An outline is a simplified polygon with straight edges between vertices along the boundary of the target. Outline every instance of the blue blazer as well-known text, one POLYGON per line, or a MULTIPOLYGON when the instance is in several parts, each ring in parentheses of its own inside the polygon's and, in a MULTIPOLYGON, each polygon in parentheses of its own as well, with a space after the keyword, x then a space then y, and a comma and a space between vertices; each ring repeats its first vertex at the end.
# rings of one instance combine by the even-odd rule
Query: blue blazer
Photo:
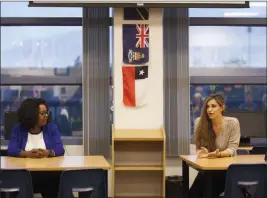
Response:
MULTIPOLYGON (((43 136, 45 144, 47 149, 52 150, 55 152, 55 156, 63 156, 65 152, 57 127, 54 123, 48 123, 47 125, 43 127, 42 132, 43 130, 43 136)), ((9 141, 8 148, 8 155, 10 156, 19 157, 19 153, 25 149, 28 137, 28 130, 19 124, 18 124, 13 127, 12 131, 12 135, 9 141)))

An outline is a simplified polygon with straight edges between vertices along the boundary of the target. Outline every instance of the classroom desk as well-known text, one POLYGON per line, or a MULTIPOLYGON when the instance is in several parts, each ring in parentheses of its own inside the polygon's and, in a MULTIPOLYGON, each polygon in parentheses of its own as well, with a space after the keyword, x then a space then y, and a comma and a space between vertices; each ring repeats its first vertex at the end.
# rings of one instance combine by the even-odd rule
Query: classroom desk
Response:
POLYGON ((212 159, 202 158, 204 159, 199 158, 198 159, 196 155, 180 155, 181 160, 182 158, 183 166, 183 196, 184 198, 188 198, 189 184, 189 167, 191 167, 199 171, 202 171, 205 175, 206 180, 205 185, 206 185, 205 190, 205 198, 212 198, 212 190, 211 192, 212 186, 211 175, 217 171, 223 171, 228 169, 229 165, 234 164, 247 164, 266 163, 264 160, 264 155, 240 155, 232 157, 218 158, 212 159))
POLYGON ((239 145, 238 150, 244 150, 251 151, 253 148, 253 146, 240 146, 239 145))
POLYGON ((105 170, 109 170, 110 169, 110 165, 103 156, 66 156, 50 158, 34 159, 28 158, 24 158, 6 157, 2 156, 1 159, 1 169, 26 169, 30 171, 62 171, 68 169, 92 168, 97 168, 105 170))
POLYGON ((64 156, 60 157, 49 158, 35 159, 25 158, 5 157, 1 157, 1 169, 26 169, 30 171, 61 171, 69 169, 82 169, 89 168, 102 169, 104 172, 105 177, 104 180, 104 185, 102 185, 104 192, 104 198, 108 198, 108 170, 111 168, 110 165, 103 156, 64 156))

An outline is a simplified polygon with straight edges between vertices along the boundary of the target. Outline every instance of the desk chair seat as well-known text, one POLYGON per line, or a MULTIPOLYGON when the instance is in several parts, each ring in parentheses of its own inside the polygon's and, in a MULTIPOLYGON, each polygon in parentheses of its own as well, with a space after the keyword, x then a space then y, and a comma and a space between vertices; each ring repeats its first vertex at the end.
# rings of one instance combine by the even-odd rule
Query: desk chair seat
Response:
POLYGON ((72 192, 89 192, 94 190, 94 188, 90 187, 86 188, 74 188, 73 187, 72 192))
POLYGON ((19 192, 19 188, 0 188, 1 198, 16 198, 18 196, 19 192))
POLYGON ((34 196, 33 192, 31 176, 29 171, 22 169, 13 170, 9 169, 11 170, 1 170, 0 175, 0 179, 1 183, 0 186, 1 198, 3 197, 22 198, 33 198, 34 196))
POLYGON ((105 173, 103 170, 99 169, 82 169, 80 170, 67 170, 63 171, 61 176, 60 183, 59 194, 58 198, 74 198, 73 192, 78 192, 79 196, 79 198, 107 198, 106 185, 106 180, 105 173))
POLYGON ((241 191, 245 198, 246 197, 252 197, 251 191, 250 193, 249 191, 251 187, 252 187, 256 189, 257 185, 258 185, 258 181, 253 181, 251 182, 238 182, 238 187, 239 187, 241 191))
POLYGON ((224 197, 227 198, 243 198, 247 197, 262 198, 266 198, 267 196, 267 191, 266 193, 267 185, 267 165, 265 164, 234 164, 230 165, 227 171, 225 188, 224 197))
POLYGON ((87 187, 83 188, 73 188, 72 191, 73 193, 77 193, 79 194, 79 198, 90 198, 92 193, 93 193, 94 189, 93 187, 87 187))
POLYGON ((0 192, 10 193, 15 192, 19 192, 19 188, 0 188, 0 192))

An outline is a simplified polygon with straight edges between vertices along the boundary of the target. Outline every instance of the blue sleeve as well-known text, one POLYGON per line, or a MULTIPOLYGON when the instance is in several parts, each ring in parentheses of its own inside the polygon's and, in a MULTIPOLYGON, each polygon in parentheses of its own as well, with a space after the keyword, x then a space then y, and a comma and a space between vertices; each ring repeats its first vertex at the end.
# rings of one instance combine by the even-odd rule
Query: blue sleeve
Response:
POLYGON ((52 131, 52 135, 54 139, 55 143, 54 147, 51 149, 55 152, 55 156, 63 156, 65 152, 61 139, 58 128, 57 128, 56 124, 53 124, 51 129, 52 131))
POLYGON ((18 125, 12 128, 12 134, 8 144, 8 156, 19 157, 20 153, 22 149, 20 148, 19 141, 19 137, 20 129, 18 125))

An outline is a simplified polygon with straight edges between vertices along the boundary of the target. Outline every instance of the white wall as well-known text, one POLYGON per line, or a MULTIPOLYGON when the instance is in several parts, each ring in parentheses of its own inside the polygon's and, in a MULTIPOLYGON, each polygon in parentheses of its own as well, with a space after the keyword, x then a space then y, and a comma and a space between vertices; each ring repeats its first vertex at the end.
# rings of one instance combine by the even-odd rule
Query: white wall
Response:
POLYGON ((83 156, 84 154, 84 146, 82 145, 67 145, 63 146, 65 147, 65 155, 68 156, 83 156))
POLYGON ((123 128, 159 128, 163 123, 164 118, 163 117, 163 63, 162 20, 162 9, 157 8, 153 9, 150 8, 149 19, 148 21, 123 21, 123 8, 116 8, 114 11, 114 53, 113 57, 114 62, 113 66, 114 84, 114 125, 116 129, 123 128), (133 109, 134 108, 127 108, 122 104, 123 98, 122 68, 123 62, 122 24, 131 24, 135 23, 140 24, 149 24, 150 29, 149 30, 150 34, 149 39, 150 46, 149 49, 148 80, 149 80, 148 97, 148 104, 142 107, 133 109))

